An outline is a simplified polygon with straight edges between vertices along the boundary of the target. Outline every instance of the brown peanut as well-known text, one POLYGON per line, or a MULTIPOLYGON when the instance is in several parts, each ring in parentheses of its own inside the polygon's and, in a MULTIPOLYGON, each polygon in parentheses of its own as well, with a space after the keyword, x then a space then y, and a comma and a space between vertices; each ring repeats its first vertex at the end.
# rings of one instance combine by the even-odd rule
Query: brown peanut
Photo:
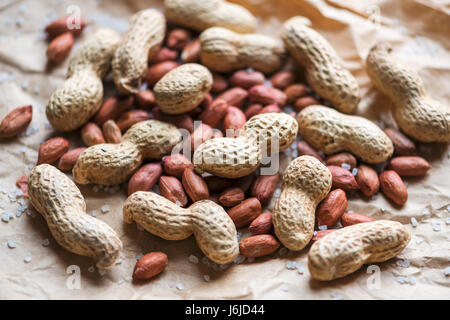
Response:
POLYGON ((153 188, 153 187, 160 178, 162 173, 162 168, 160 163, 150 163, 143 166, 135 173, 133 175, 128 183, 127 193, 130 195, 137 191, 148 191, 153 188))

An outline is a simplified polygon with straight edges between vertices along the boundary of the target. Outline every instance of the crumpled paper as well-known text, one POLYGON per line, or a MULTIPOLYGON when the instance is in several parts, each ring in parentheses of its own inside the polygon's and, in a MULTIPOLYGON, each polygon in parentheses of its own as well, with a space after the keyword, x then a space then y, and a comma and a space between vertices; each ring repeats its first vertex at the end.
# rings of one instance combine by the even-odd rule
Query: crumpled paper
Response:
MULTIPOLYGON (((125 198, 125 188, 119 189, 84 186, 80 188, 86 200, 88 214, 94 214, 114 228, 122 239, 124 247, 121 260, 107 272, 97 270, 92 260, 68 252, 60 247, 52 237, 42 217, 16 195, 15 181, 20 175, 28 173, 36 161, 39 143, 58 134, 50 128, 45 117, 45 105, 51 94, 63 82, 68 62, 51 71, 46 69, 46 43, 42 31, 48 22, 67 13, 68 6, 74 5, 90 23, 82 38, 77 40, 73 53, 84 37, 98 27, 111 27, 123 33, 133 12, 150 7, 162 8, 162 1, 92 1, 88 0, 66 1, 25 1, 3 0, 0 7, 0 119, 16 106, 33 104, 33 120, 26 133, 18 138, 0 142, 0 214, 12 215, 8 222, 0 222, 0 299, 449 299, 450 277, 444 272, 450 265, 449 219, 450 215, 450 158, 447 146, 420 144, 419 151, 433 166, 425 177, 407 179, 409 200, 400 210, 379 193, 373 201, 367 201, 357 194, 350 195, 348 210, 365 214, 378 219, 392 219, 407 225, 412 233, 412 240, 404 252, 388 262, 364 267, 356 273, 332 282, 319 282, 311 279, 307 267, 307 249, 297 253, 281 249, 271 257, 240 261, 224 268, 209 262, 200 251, 192 237, 182 241, 164 241, 132 225, 125 224, 122 219, 122 205, 125 198), (151 251, 163 251, 170 257, 167 269, 155 279, 146 282, 132 283, 131 274, 137 257, 151 251), (411 218, 417 219, 417 227, 412 225, 411 218)), ((259 32, 277 37, 283 21, 295 15, 305 16, 312 21, 312 26, 330 41, 358 81, 363 97, 357 113, 375 121, 382 126, 394 124, 390 111, 392 103, 374 89, 365 70, 364 61, 370 47, 379 41, 386 40, 393 44, 395 53, 405 62, 416 68, 423 79, 428 93, 443 103, 450 104, 450 42, 448 36, 450 21, 448 7, 438 1, 413 0, 409 1, 335 1, 249 0, 236 2, 242 4, 259 17, 259 32)), ((73 133, 62 135, 70 140, 73 148, 82 145, 78 135, 73 133)), ((281 158, 281 172, 286 167, 294 153, 284 152, 281 158)), ((112 84, 110 79, 106 81, 107 93, 112 84)), ((243 228, 242 237, 248 235, 243 228)))

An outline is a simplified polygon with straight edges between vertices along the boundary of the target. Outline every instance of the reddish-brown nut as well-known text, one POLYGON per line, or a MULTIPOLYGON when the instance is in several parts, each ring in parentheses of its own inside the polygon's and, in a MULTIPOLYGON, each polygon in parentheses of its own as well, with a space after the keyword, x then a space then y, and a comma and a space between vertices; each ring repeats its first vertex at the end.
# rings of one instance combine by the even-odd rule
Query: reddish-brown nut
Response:
POLYGON ((159 188, 161 193, 164 197, 182 207, 183 207, 187 204, 188 200, 187 196, 183 188, 182 184, 176 177, 168 176, 161 176, 159 180, 159 188))
POLYGON ((249 258, 253 258, 260 257, 272 254, 279 248, 280 244, 278 240, 272 235, 266 234, 257 235, 241 240, 239 244, 239 250, 242 255, 249 258))
MULTIPOLYGON (((174 61, 176 60, 178 56, 178 52, 169 48, 165 47, 162 47, 149 61, 150 64, 154 64, 167 61, 174 61)), ((153 53, 154 52, 149 51, 149 53, 153 53)))
POLYGON ((394 154, 398 156, 411 156, 416 155, 417 151, 414 142, 398 130, 393 128, 386 128, 384 131, 386 135, 390 138, 394 146, 394 154))
POLYGON ((164 61, 166 62, 161 62, 153 65, 148 68, 145 75, 145 81, 147 82, 148 86, 152 88, 165 74, 179 66, 178 62, 172 61, 164 61))
POLYGON ((376 171, 372 168, 368 166, 364 165, 360 165, 357 172, 356 179, 362 193, 368 197, 370 197, 379 191, 380 185, 378 175, 376 171))
POLYGON ((62 171, 71 171, 75 165, 75 164, 78 159, 78 158, 83 151, 87 149, 86 147, 79 147, 81 148, 76 148, 65 153, 60 159, 58 164, 58 168, 62 171))
POLYGON ((182 183, 186 192, 189 196, 193 202, 198 202, 197 201, 209 199, 209 195, 210 196, 208 187, 206 183, 201 176, 197 175, 192 168, 187 168, 183 171, 182 178, 182 183))
POLYGON ((127 191, 129 195, 137 191, 147 191, 151 190, 156 183, 160 178, 162 174, 162 167, 160 163, 148 163, 140 168, 131 178, 128 183, 128 187, 127 191))
POLYGON ((193 168, 193 165, 191 161, 183 155, 181 154, 174 154, 172 155, 163 157, 162 162, 163 167, 166 174, 174 176, 181 179, 183 173, 185 169, 189 168, 193 168))
POLYGON ((151 252, 141 257, 137 262, 134 269, 133 273, 132 278, 136 280, 144 279, 148 279, 153 277, 159 274, 167 267, 168 261, 167 255, 161 252, 151 252))
POLYGON ((318 226, 325 226, 330 227, 336 224, 347 208, 347 198, 345 192, 341 189, 336 189, 331 191, 319 205, 316 210, 316 214, 318 226))
POLYGON ((400 156, 392 158, 389 164, 389 168, 395 171, 401 176, 420 176, 426 174, 430 168, 430 163, 423 158, 416 156, 400 156))
POLYGON ((345 190, 343 191, 347 191, 359 189, 358 183, 357 183, 355 178, 351 172, 341 167, 335 166, 327 166, 330 171, 332 175, 332 187, 335 188, 339 188, 345 190))
POLYGON ((146 89, 138 92, 135 97, 135 101, 138 107, 142 108, 143 109, 150 110, 156 105, 156 101, 154 95, 152 91, 148 89, 146 89))
POLYGON ((224 178, 216 176, 208 176, 204 178, 204 179, 207 184, 210 191, 213 192, 221 192, 226 189, 232 186, 232 182, 234 182, 230 179, 224 178))
POLYGON ((192 117, 187 114, 179 115, 169 115, 165 114, 160 111, 159 107, 155 107, 152 109, 152 113, 155 119, 173 124, 179 128, 181 128, 190 131, 188 132, 193 132, 194 126, 194 122, 192 118, 192 117))
POLYGON ((209 200, 215 202, 215 203, 220 205, 219 199, 219 195, 215 194, 211 194, 209 198, 209 200))
POLYGON ((252 174, 239 178, 231 180, 233 181, 233 185, 236 186, 240 187, 243 191, 245 193, 249 190, 255 178, 255 174, 253 172, 252 174))
POLYGON ((109 143, 117 144, 121 142, 122 136, 121 130, 120 128, 114 120, 109 120, 104 123, 102 128, 103 134, 104 137, 106 142, 109 143))
POLYGON ((50 23, 45 27, 45 31, 48 35, 49 39, 52 39, 57 36, 67 32, 71 32, 75 36, 79 36, 83 30, 86 26, 86 21, 80 18, 77 18, 73 16, 66 16, 55 20, 50 23))
POLYGON ((298 112, 311 105, 316 105, 320 104, 320 102, 314 98, 310 96, 306 96, 298 98, 295 102, 294 107, 294 109, 298 112))
POLYGON ((260 110, 258 114, 269 113, 281 113, 282 111, 278 105, 276 104, 272 104, 267 106, 266 106, 260 110))
POLYGON ((256 198, 249 198, 237 205, 226 211, 233 221, 237 229, 238 228, 243 227, 248 225, 256 218, 261 214, 261 205, 260 201, 256 198))
POLYGON ((57 65, 61 63, 70 53, 75 41, 74 36, 72 32, 67 32, 58 36, 51 41, 47 49, 46 53, 48 61, 51 65, 57 65))
POLYGON ((125 113, 117 119, 117 124, 121 131, 123 132, 129 129, 130 127, 139 122, 151 119, 151 117, 149 113, 143 110, 133 110, 125 113))
POLYGON ((245 195, 241 188, 237 187, 230 187, 222 192, 219 197, 219 203, 226 207, 231 207, 236 205, 240 203, 245 199, 245 195))
POLYGON ((302 140, 301 142, 300 140, 297 146, 298 155, 300 156, 307 155, 312 156, 316 158, 320 161, 323 162, 323 160, 322 158, 306 141, 302 140))
POLYGON ((249 227, 249 231, 254 235, 265 234, 269 234, 273 232, 272 213, 270 212, 265 212, 260 215, 251 223, 249 227))
POLYGON ((375 221, 376 220, 372 218, 361 214, 355 213, 347 213, 341 216, 341 224, 345 227, 350 226, 356 224, 370 222, 375 221))
POLYGON ((231 85, 236 87, 240 87, 245 89, 249 89, 254 86, 263 84, 265 82, 265 78, 264 74, 258 71, 240 70, 236 71, 236 73, 235 71, 229 79, 230 86, 231 85))
POLYGON ((399 175, 395 171, 391 170, 383 171, 379 176, 381 190, 384 195, 390 199, 395 203, 400 206, 404 205, 408 198, 408 194, 407 189, 403 181, 399 175))
POLYGON ((81 138, 85 145, 89 147, 94 145, 99 144, 105 143, 105 141, 102 131, 96 123, 90 122, 83 126, 81 130, 81 138))
POLYGON ((308 88, 303 84, 293 84, 284 89, 284 93, 286 94, 287 98, 287 103, 291 104, 301 97, 302 97, 308 94, 308 88))
POLYGON ((212 139, 213 135, 213 128, 207 124, 201 123, 198 127, 197 126, 191 134, 190 138, 185 141, 186 146, 189 142, 190 143, 190 147, 191 153, 203 143, 208 140, 212 139))
POLYGON ((29 197, 28 190, 28 177, 25 175, 21 175, 16 181, 16 185, 22 192, 22 197, 28 198, 29 197))
POLYGON ((269 87, 262 85, 256 85, 251 88, 248 92, 250 101, 254 103, 260 103, 264 105, 276 104, 282 108, 286 103, 287 98, 283 91, 276 88, 269 87))
POLYGON ((181 50, 186 46, 188 42, 191 37, 191 33, 188 30, 180 28, 175 28, 168 33, 166 43, 167 41, 167 46, 172 49, 181 50))
POLYGON ((184 48, 181 54, 181 60, 186 63, 191 63, 198 62, 200 59, 201 44, 199 39, 198 38, 188 43, 184 48))
POLYGON ((244 113, 247 119, 249 119, 258 114, 263 108, 264 107, 260 104, 253 104, 246 108, 244 113))
POLYGON ((315 243, 317 241, 326 236, 332 232, 338 230, 336 229, 328 229, 326 230, 320 230, 315 232, 310 242, 311 245, 315 243))
POLYGON ((248 96, 248 92, 244 89, 239 87, 235 87, 227 90, 215 98, 218 99, 222 99, 226 101, 230 105, 238 107, 242 107, 244 104, 248 96))
POLYGON ((204 123, 214 128, 217 128, 226 115, 228 110, 229 105, 228 104, 225 100, 221 99, 215 99, 209 106, 205 108, 203 112, 200 115, 199 119, 204 123))
POLYGON ((223 123, 223 128, 225 132, 227 137, 234 137, 238 135, 239 134, 239 130, 244 126, 247 120, 246 116, 245 115, 241 109, 233 106, 229 106, 227 109, 227 112, 224 118, 223 123))
POLYGON ((289 71, 279 71, 271 76, 270 79, 269 79, 273 86, 274 87, 282 90, 294 83, 295 79, 295 75, 293 72, 289 71))
POLYGON ((130 96, 124 97, 112 96, 105 100, 101 107, 94 117, 93 116, 93 120, 98 126, 102 126, 108 120, 115 120, 124 112, 128 110, 132 107, 134 99, 130 96))
POLYGON ((44 164, 52 164, 68 151, 70 145, 69 141, 61 137, 56 137, 46 141, 40 145, 38 155, 37 165, 44 164))
POLYGON ((271 200, 274 193, 280 177, 279 173, 272 175, 261 175, 256 178, 253 182, 250 193, 252 197, 256 197, 261 203, 263 205, 267 204, 271 200))
POLYGON ((357 165, 357 159, 350 153, 346 152, 342 152, 327 157, 325 160, 327 166, 333 165, 336 166, 341 166, 344 164, 349 164, 351 168, 355 168, 357 165))
POLYGON ((215 73, 212 73, 213 77, 213 83, 210 91, 215 94, 220 93, 224 91, 228 88, 228 83, 227 79, 223 76, 219 74, 215 73))
POLYGON ((0 124, 0 138, 10 138, 16 136, 25 130, 29 125, 32 120, 32 105, 18 107, 9 112, 0 124))

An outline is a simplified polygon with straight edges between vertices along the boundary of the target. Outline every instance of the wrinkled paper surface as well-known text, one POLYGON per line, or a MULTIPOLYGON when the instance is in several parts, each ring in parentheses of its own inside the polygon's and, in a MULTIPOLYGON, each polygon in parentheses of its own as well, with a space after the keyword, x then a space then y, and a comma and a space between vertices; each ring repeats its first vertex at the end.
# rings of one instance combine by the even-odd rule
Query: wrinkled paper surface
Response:
MULTIPOLYGON (((371 202, 356 194, 350 195, 348 210, 365 214, 377 219, 392 219, 406 224, 412 233, 412 239, 406 250, 396 258, 368 269, 366 265, 359 271, 342 279, 323 283, 312 280, 307 269, 307 249, 300 252, 279 251, 273 256, 231 265, 225 270, 202 261, 203 255, 192 237, 183 241, 166 241, 122 222, 122 206, 126 190, 99 190, 91 185, 80 188, 85 197, 89 215, 95 210, 98 217, 116 230, 123 242, 122 261, 104 273, 94 268, 93 260, 70 253, 61 248, 52 237, 42 217, 32 209, 0 225, 0 299, 281 299, 450 299, 450 276, 445 276, 444 269, 450 267, 450 211, 450 160, 447 145, 419 145, 419 151, 433 166, 424 178, 407 178, 409 201, 400 210, 380 194, 371 202), (132 283, 131 276, 137 256, 152 251, 164 251, 169 257, 168 267, 161 275, 148 282, 132 283), (190 254, 201 260, 196 264, 189 261, 190 254), (100 208, 105 205, 111 206, 109 212, 103 213, 100 208), (418 226, 413 228, 410 221, 417 218, 418 226), (304 274, 299 273, 296 266, 304 269, 304 274), (17 247, 8 248, 8 241, 17 247), (205 282, 205 275, 211 278, 205 282)), ((393 123, 390 111, 392 103, 374 89, 365 71, 364 60, 371 46, 382 40, 391 41, 397 56, 417 69, 430 96, 448 105, 450 100, 450 60, 448 31, 450 27, 449 6, 440 1, 414 0, 327 1, 273 0, 238 1, 258 16, 261 33, 277 36, 283 21, 294 15, 303 15, 310 19, 314 28, 327 38, 344 60, 346 66, 357 77, 363 97, 357 113, 387 126, 393 123)), ((72 54, 87 35, 99 27, 111 27, 123 33, 133 12, 150 7, 162 8, 161 1, 95 1, 91 0, 51 1, 23 1, 1 0, 0 8, 0 119, 18 105, 33 104, 33 120, 26 135, 0 143, 0 214, 11 212, 14 216, 20 206, 14 195, 16 178, 28 172, 36 162, 39 143, 58 134, 46 124, 45 105, 51 94, 63 81, 67 68, 67 61, 51 72, 46 69, 46 41, 42 35, 43 28, 48 22, 65 14, 69 5, 77 6, 90 25, 76 42, 72 54)), ((75 133, 62 135, 71 141, 71 148, 81 146, 80 137, 75 133)), ((281 160, 281 172, 286 167, 292 154, 285 152, 281 160)), ((111 94, 111 79, 106 81, 106 95, 111 94)))

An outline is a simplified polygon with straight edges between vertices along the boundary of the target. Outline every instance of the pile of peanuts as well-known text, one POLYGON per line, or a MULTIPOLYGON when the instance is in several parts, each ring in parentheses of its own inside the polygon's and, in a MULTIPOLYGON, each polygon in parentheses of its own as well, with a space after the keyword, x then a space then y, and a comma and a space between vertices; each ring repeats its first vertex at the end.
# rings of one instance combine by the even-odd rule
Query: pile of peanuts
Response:
MULTIPOLYGON (((215 263, 231 263, 240 254, 249 258, 271 255, 283 244, 286 248, 297 251, 309 246, 308 265, 312 277, 319 280, 332 280, 356 272, 363 264, 385 261, 399 254, 407 245, 411 237, 408 229, 398 222, 374 219, 359 213, 347 213, 347 192, 358 190, 368 198, 380 191, 396 205, 403 206, 409 197, 402 177, 424 176, 430 168, 429 162, 417 155, 414 139, 421 142, 450 142, 450 112, 426 97, 420 79, 414 71, 402 66, 389 57, 390 47, 385 44, 375 46, 369 54, 367 64, 368 72, 376 86, 394 100, 394 116, 400 129, 390 128, 383 130, 367 119, 353 115, 361 99, 358 84, 329 43, 303 17, 294 17, 284 23, 278 39, 255 33, 257 19, 243 7, 222 1, 165 0, 165 16, 154 8, 141 11, 132 16, 127 32, 122 36, 110 29, 102 29, 91 35, 71 58, 66 81, 51 95, 45 114, 55 130, 62 132, 78 131, 86 147, 70 149, 70 143, 63 137, 52 138, 40 145, 37 163, 28 177, 20 177, 17 182, 38 212, 48 221, 51 232, 61 246, 72 252, 94 258, 99 268, 108 268, 119 258, 123 246, 115 231, 106 224, 86 214, 84 200, 76 184, 114 185, 127 183, 128 198, 123 205, 123 218, 126 223, 136 222, 149 232, 166 240, 179 240, 194 236, 202 252, 215 263), (265 154, 275 155, 295 144, 299 155, 283 173, 263 174, 265 154), (104 100, 102 80, 111 69, 117 92, 104 100), (237 229, 248 228, 252 235, 238 242, 237 229), (274 196, 277 200, 272 213, 264 209, 274 196), (60 171, 72 172, 75 183, 60 171), (277 143, 277 149, 265 148, 273 142, 277 143)), ((153 252, 141 257, 133 272, 133 279, 148 279, 162 272, 168 263, 168 257, 162 252, 153 252)), ((23 116, 11 130, 11 120, 5 119, 0 126, 0 134, 6 130, 13 136, 28 125, 32 118, 23 116)))

